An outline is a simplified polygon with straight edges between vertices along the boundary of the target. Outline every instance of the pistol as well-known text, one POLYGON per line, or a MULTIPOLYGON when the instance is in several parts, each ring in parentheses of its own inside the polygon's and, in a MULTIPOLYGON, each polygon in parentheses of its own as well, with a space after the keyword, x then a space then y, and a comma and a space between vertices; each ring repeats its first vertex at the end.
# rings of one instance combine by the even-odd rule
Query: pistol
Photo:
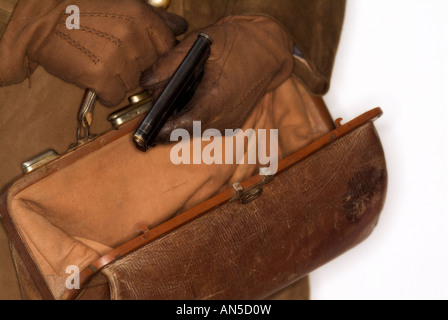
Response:
POLYGON ((145 152, 154 145, 154 141, 162 128, 171 116, 176 112, 181 110, 190 101, 203 77, 204 73, 204 66, 207 60, 210 55, 212 40, 207 34, 200 33, 196 41, 184 59, 176 70, 169 82, 140 125, 133 135, 133 141, 138 149, 145 152))

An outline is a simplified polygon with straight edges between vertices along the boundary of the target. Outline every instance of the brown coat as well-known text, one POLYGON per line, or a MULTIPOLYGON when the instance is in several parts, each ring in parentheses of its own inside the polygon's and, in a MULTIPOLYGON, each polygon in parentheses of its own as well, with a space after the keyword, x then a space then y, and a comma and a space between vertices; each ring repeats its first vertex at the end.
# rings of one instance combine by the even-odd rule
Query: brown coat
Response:
MULTIPOLYGON (((275 1, 253 0, 238 1, 234 0, 217 0, 205 2, 200 0, 173 0, 169 10, 185 17, 190 24, 189 31, 207 26, 228 15, 266 15, 278 21, 288 32, 305 59, 296 59, 294 74, 312 94, 323 95, 329 88, 331 73, 342 27, 345 5, 345 0, 279 0, 275 1)), ((41 67, 28 79, 20 84, 0 88, 1 113, 0 124, 0 146, 2 151, 0 155, 0 187, 4 187, 10 181, 21 174, 20 163, 51 147, 62 154, 75 139, 77 110, 84 90, 47 74, 41 67)), ((14 280, 8 275, 13 271, 11 262, 3 257, 9 255, 3 230, 0 230, 0 288, 10 287, 10 290, 0 292, 0 298, 18 297, 18 291, 14 280)), ((98 133, 108 129, 110 125, 103 120, 113 110, 97 106, 95 113, 94 131, 98 133)), ((3 13, 12 11, 14 0, 0 0, 0 36, 9 16, 3 13)), ((125 101, 116 108, 126 105, 125 101)))

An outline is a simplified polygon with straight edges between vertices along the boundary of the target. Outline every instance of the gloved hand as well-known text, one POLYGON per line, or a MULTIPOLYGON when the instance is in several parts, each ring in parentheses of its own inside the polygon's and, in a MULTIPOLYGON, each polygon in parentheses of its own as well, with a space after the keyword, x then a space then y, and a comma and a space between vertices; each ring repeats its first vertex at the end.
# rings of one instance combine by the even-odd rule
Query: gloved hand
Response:
POLYGON ((175 45, 175 35, 185 31, 188 23, 182 18, 156 9, 137 0, 20 0, 12 18, 0 43, 0 86, 21 82, 34 71, 38 64, 43 66, 48 72, 67 81, 95 91, 103 104, 110 106, 116 105, 125 98, 126 93, 137 88, 142 71, 154 63, 161 54, 165 53, 175 45), (67 29, 66 22, 70 15, 66 13, 66 8, 71 5, 76 5, 80 11, 80 29, 67 29))
MULTIPOLYGON (((192 134, 192 121, 202 121, 201 127, 203 131, 209 128, 219 129, 223 135, 225 129, 240 129, 260 98, 267 92, 276 88, 289 77, 293 69, 293 43, 281 26, 269 18, 260 16, 231 16, 225 18, 214 25, 202 31, 210 36, 213 41, 210 57, 205 66, 204 77, 193 98, 184 110, 172 117, 162 129, 155 143, 169 143, 171 132, 179 127, 185 129, 192 134)), ((143 73, 140 84, 144 88, 154 91, 156 97, 160 93, 197 38, 197 32, 187 37, 143 73)))

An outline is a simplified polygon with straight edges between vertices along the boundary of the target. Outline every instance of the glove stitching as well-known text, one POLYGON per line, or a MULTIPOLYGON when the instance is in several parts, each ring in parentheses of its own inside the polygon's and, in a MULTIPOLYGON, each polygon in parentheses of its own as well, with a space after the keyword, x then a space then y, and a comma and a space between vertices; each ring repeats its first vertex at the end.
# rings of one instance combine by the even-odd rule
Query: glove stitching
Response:
MULTIPOLYGON (((90 33, 102 38, 103 38, 112 42, 118 46, 120 47, 123 44, 121 40, 117 38, 110 34, 97 30, 96 29, 84 26, 81 26, 79 30, 82 31, 90 33)), ((65 22, 59 22, 60 24, 64 24, 65 26, 65 22)))
POLYGON ((114 18, 118 19, 125 20, 134 24, 135 24, 135 18, 131 16, 116 14, 98 13, 81 13, 80 16, 83 17, 97 17, 110 18, 114 18))
POLYGON ((59 31, 55 30, 53 33, 60 37, 72 46, 76 48, 89 58, 94 64, 96 64, 100 61, 98 57, 94 55, 94 54, 84 47, 81 44, 59 31))
POLYGON ((122 46, 122 41, 114 36, 100 31, 92 28, 86 27, 80 27, 80 30, 83 31, 91 33, 99 37, 103 38, 112 42, 118 46, 122 46))

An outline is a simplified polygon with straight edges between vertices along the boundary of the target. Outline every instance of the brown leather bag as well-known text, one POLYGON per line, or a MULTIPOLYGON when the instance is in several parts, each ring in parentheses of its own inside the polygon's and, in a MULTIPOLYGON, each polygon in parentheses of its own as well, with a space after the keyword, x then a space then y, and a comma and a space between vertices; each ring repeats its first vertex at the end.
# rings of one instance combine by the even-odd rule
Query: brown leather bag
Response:
MULTIPOLYGON (((363 241, 376 226, 385 200, 387 180, 386 164, 380 140, 373 123, 382 113, 380 109, 374 109, 343 125, 340 120, 333 123, 321 98, 310 97, 296 80, 290 81, 263 99, 267 113, 254 112, 253 119, 276 118, 279 131, 289 132, 281 141, 283 153, 277 172, 274 176, 253 175, 253 168, 242 174, 235 168, 224 174, 226 184, 212 179, 209 173, 217 168, 172 167, 161 173, 163 166, 161 158, 141 153, 132 145, 131 136, 142 117, 135 118, 116 129, 91 139, 44 164, 17 180, 2 196, 0 212, 12 242, 12 250, 22 290, 26 298, 51 299, 262 299, 293 283, 363 241), (289 134, 291 117, 279 116, 286 109, 285 95, 293 91, 292 97, 300 98, 301 106, 292 98, 290 105, 296 106, 312 128, 312 133, 303 138, 289 134), (67 266, 77 266, 80 271, 80 289, 67 287, 67 266), (183 187, 193 190, 186 199, 179 192, 183 187), (177 186, 172 183, 181 175, 183 180, 177 186), (162 177, 167 176, 168 184, 161 178, 152 181, 153 176, 162 177), (200 175, 205 169, 208 178, 203 181, 200 175), (271 104, 285 106, 276 110, 271 104), (244 178, 251 171, 252 178, 244 178)), ((169 155, 169 146, 165 149, 159 155, 169 155)))

